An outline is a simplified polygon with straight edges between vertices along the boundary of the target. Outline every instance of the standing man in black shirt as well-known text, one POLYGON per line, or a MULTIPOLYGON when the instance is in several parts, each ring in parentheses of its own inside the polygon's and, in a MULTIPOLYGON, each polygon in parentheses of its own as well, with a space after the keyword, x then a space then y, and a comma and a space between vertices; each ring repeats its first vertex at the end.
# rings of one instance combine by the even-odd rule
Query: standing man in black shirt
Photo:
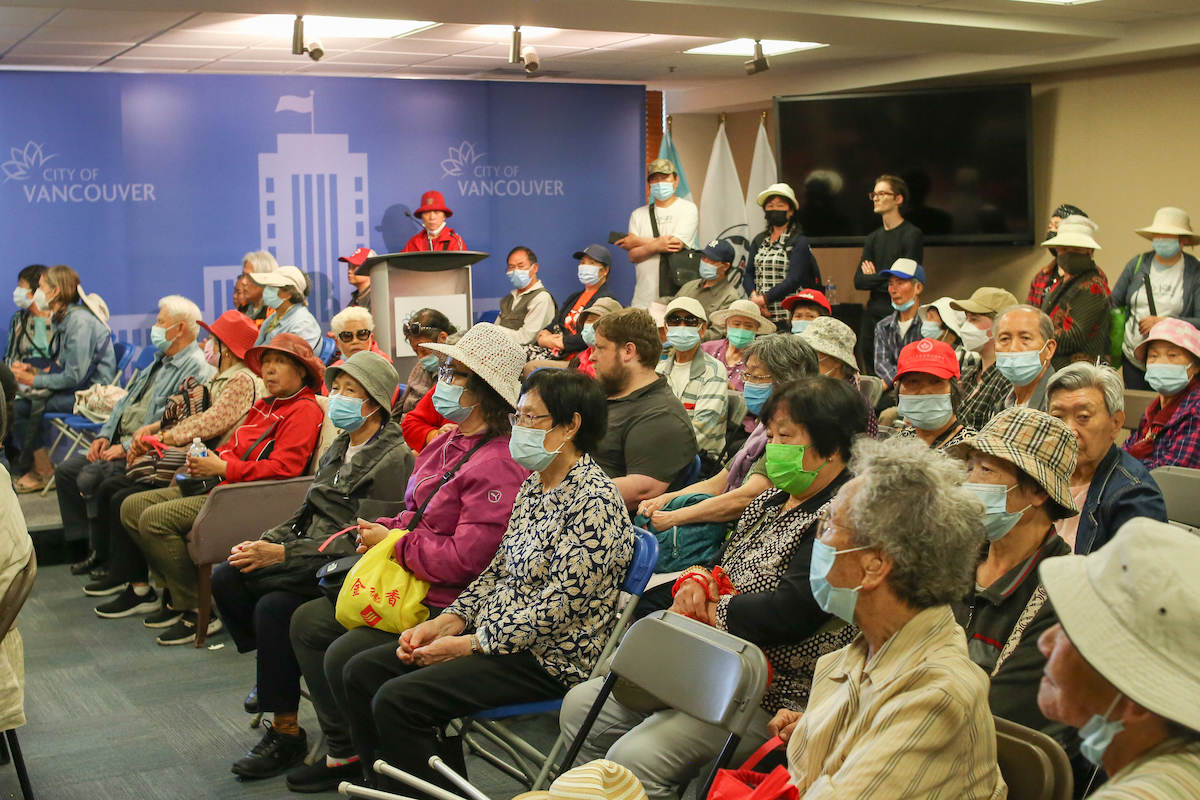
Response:
POLYGON ((888 277, 881 274, 899 258, 909 258, 920 264, 923 258, 923 234, 915 225, 903 219, 900 209, 908 197, 909 190, 904 180, 894 175, 884 175, 878 178, 869 196, 872 201, 874 213, 880 215, 883 225, 868 235, 854 279, 855 289, 870 292, 858 339, 861 347, 860 361, 866 374, 874 374, 874 331, 878 322, 892 313, 891 299, 888 290, 888 277))

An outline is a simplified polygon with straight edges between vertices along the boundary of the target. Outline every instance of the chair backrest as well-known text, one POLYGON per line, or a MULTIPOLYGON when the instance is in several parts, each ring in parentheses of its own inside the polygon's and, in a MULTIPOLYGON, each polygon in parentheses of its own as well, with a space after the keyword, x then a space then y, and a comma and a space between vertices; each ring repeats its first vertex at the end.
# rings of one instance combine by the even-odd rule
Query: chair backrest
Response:
POLYGON ((316 450, 304 475, 315 476, 321 459, 339 432, 330 419, 328 411, 328 398, 317 394, 314 398, 324 411, 324 416, 316 450))
POLYGON ((1124 395, 1124 409, 1126 417, 1123 427, 1131 432, 1137 429, 1148 407, 1159 395, 1154 391, 1126 389, 1124 395))
POLYGON ((745 417, 748 413, 748 409, 746 405, 743 392, 731 389, 727 390, 728 412, 728 423, 727 428, 732 429, 741 426, 745 417))
POLYGON ((674 481, 668 488, 669 491, 675 491, 691 485, 698 481, 702 467, 702 462, 698 453, 693 459, 676 477, 674 481))
POLYGON ((884 383, 880 378, 871 375, 859 374, 858 379, 860 391, 870 407, 874 409, 879 402, 884 390, 884 383))
POLYGON ((633 559, 622 586, 622 590, 632 595, 640 597, 643 593, 657 565, 659 546, 657 538, 647 530, 634 526, 633 530, 635 535, 633 559))
POLYGON ((1063 749, 1054 739, 1041 732, 998 717, 994 717, 997 734, 997 759, 1003 777, 1009 789, 1008 797, 1012 800, 1070 800, 1073 795, 1073 774, 1069 760, 1063 749))
POLYGON ((1159 487, 1166 505, 1168 519, 1174 523, 1179 523, 1194 528, 1200 528, 1200 470, 1176 466, 1154 468, 1151 473, 1159 487))
POLYGON ((4 639, 15 622, 17 616, 31 592, 37 572, 37 565, 36 554, 31 548, 29 557, 22 570, 18 572, 5 594, 0 605, 0 642, 4 639))
POLYGON ((657 611, 634 623, 624 637, 612 660, 611 671, 636 685, 669 706, 697 719, 720 727, 734 735, 741 737, 756 714, 767 683, 768 667, 765 656, 756 645, 700 622, 668 611, 657 611))
POLYGON ((335 339, 327 337, 322 337, 318 349, 318 357, 323 363, 327 365, 331 363, 333 359, 337 357, 339 353, 335 339))
POLYGON ((123 342, 114 341, 112 346, 116 360, 116 375, 113 382, 120 385, 123 374, 128 367, 132 360, 133 354, 133 345, 123 342))

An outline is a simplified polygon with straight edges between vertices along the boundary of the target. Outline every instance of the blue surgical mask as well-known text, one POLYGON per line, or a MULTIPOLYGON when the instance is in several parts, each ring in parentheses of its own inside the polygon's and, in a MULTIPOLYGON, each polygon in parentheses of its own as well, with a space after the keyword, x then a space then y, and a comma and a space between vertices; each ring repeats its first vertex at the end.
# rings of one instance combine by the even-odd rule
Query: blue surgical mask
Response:
POLYGON ((474 405, 465 407, 460 405, 460 399, 465 387, 450 384, 438 379, 433 396, 433 404, 436 411, 447 420, 456 424, 460 424, 468 418, 475 407, 474 405))
POLYGON ((745 382, 743 389, 743 393, 747 408, 750 413, 756 416, 760 413, 765 403, 773 393, 774 383, 757 383, 745 382))
POLYGON ((718 269, 716 265, 701 260, 699 267, 699 273, 701 278, 707 280, 711 280, 716 278, 718 274, 718 269))
POLYGON ((595 344, 595 336, 594 323, 585 323, 581 332, 581 336, 585 342, 589 347, 593 347, 595 344))
POLYGON ((586 286, 591 286, 597 284, 600 279, 600 267, 592 264, 580 264, 578 268, 578 279, 586 286))
POLYGON ((807 328, 811 321, 803 319, 793 319, 791 322, 791 332, 794 334, 800 334, 807 328))
POLYGON ((833 547, 819 540, 814 540, 810 565, 810 587, 813 597, 822 610, 839 618, 850 624, 854 624, 854 612, 858 595, 861 585, 853 589, 832 586, 827 580, 827 576, 833 565, 837 555, 869 549, 865 547, 851 548, 839 551, 833 547))
POLYGON ((675 192, 673 181, 661 181, 650 184, 652 198, 657 201, 665 201, 671 198, 675 192))
POLYGON ((1172 258, 1179 254, 1181 247, 1180 242, 1178 238, 1153 238, 1152 243, 1153 249, 1157 255, 1163 258, 1172 258))
POLYGON ((1046 345, 1037 351, 1027 351, 1012 353, 996 353, 996 367, 1005 378, 1014 386, 1025 386, 1031 383, 1043 369, 1043 365, 1040 359, 1040 354, 1046 345))
POLYGON ((940 323, 926 321, 921 323, 921 334, 922 338, 937 339, 941 337, 943 329, 940 323))
POLYGON ((17 307, 22 310, 28 310, 34 301, 29 296, 28 290, 20 287, 15 287, 13 295, 13 300, 17 307))
POLYGON ((529 270, 512 270, 507 273, 508 278, 515 288, 520 289, 524 289, 530 284, 531 278, 529 270))
POLYGON ((1186 386, 1190 380, 1187 374, 1187 366, 1180 364, 1156 364, 1147 365, 1145 376, 1147 383, 1157 392, 1165 396, 1172 396, 1176 394, 1186 386))
POLYGON ((668 327, 667 336, 667 343, 678 351, 685 352, 691 351, 699 345, 701 340, 699 329, 688 326, 674 326, 668 327))
POLYGON ((554 451, 545 450, 544 440, 549 431, 521 426, 512 426, 509 447, 511 457, 521 466, 534 472, 540 472, 546 469, 555 459, 562 449, 562 445, 554 451))
POLYGON ((328 399, 328 411, 330 419, 334 426, 344 431, 351 432, 361 427, 366 418, 362 413, 363 399, 347 397, 340 395, 330 395, 328 399))
POLYGON ((1103 716, 1098 714, 1092 716, 1088 722, 1077 731, 1081 739, 1080 752, 1089 762, 1096 766, 1101 766, 1103 755, 1115 735, 1123 730, 1123 723, 1119 720, 1108 721, 1108 717, 1123 695, 1118 693, 1103 716))
POLYGON ((901 312, 907 311, 913 307, 915 301, 915 297, 902 304, 898 304, 893 301, 891 304, 894 310, 901 312))
POLYGON ((279 294, 277 287, 271 286, 267 286, 263 288, 262 298, 265 305, 272 309, 276 309, 281 305, 283 301, 279 294))
POLYGON ((150 336, 151 342, 156 349, 161 352, 165 352, 172 344, 167 337, 167 331, 182 323, 177 323, 174 325, 168 326, 164 328, 156 325, 152 327, 150 336))
POLYGON ((441 364, 437 356, 429 353, 428 355, 422 356, 419 360, 421 367, 428 372, 435 373, 441 364))
POLYGON ((1023 515, 1031 506, 1027 505, 1024 509, 1014 512, 1007 512, 1007 495, 1014 487, 1006 487, 999 485, 967 482, 963 484, 963 488, 974 493, 984 506, 984 524, 988 542, 996 542, 1005 536, 1017 523, 1023 515))
POLYGON ((898 396, 897 412, 915 427, 922 430, 931 431, 938 430, 948 423, 954 414, 950 394, 942 394, 910 395, 902 394, 898 396))

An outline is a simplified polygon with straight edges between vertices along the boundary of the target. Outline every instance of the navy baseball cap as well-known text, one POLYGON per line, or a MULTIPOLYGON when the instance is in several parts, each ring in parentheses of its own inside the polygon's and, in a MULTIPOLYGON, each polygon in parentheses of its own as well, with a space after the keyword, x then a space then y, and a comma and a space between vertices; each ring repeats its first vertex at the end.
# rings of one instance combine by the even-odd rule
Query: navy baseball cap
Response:
POLYGON ((701 252, 703 257, 715 262, 722 263, 732 263, 737 255, 734 246, 726 239, 711 241, 701 252))
POLYGON ((606 266, 611 268, 612 263, 610 251, 605 247, 599 244, 592 244, 587 246, 584 250, 574 253, 573 258, 580 259, 586 255, 606 266))
POLYGON ((906 280, 916 280, 924 284, 926 279, 925 272, 922 266, 912 259, 904 258, 900 258, 895 260, 889 268, 880 272, 880 275, 891 277, 895 277, 906 280))

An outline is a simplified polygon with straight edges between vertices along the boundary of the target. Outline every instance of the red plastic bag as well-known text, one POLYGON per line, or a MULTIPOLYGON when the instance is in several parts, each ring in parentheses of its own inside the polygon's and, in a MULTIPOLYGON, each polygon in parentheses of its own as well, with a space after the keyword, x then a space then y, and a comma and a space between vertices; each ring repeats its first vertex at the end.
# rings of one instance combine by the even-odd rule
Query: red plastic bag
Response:
POLYGON ((708 796, 708 800, 799 800, 798 790, 790 781, 790 776, 786 767, 781 765, 768 774, 753 771, 755 766, 770 752, 783 744, 782 740, 777 736, 769 740, 761 747, 738 770, 719 770, 714 780, 708 796))

